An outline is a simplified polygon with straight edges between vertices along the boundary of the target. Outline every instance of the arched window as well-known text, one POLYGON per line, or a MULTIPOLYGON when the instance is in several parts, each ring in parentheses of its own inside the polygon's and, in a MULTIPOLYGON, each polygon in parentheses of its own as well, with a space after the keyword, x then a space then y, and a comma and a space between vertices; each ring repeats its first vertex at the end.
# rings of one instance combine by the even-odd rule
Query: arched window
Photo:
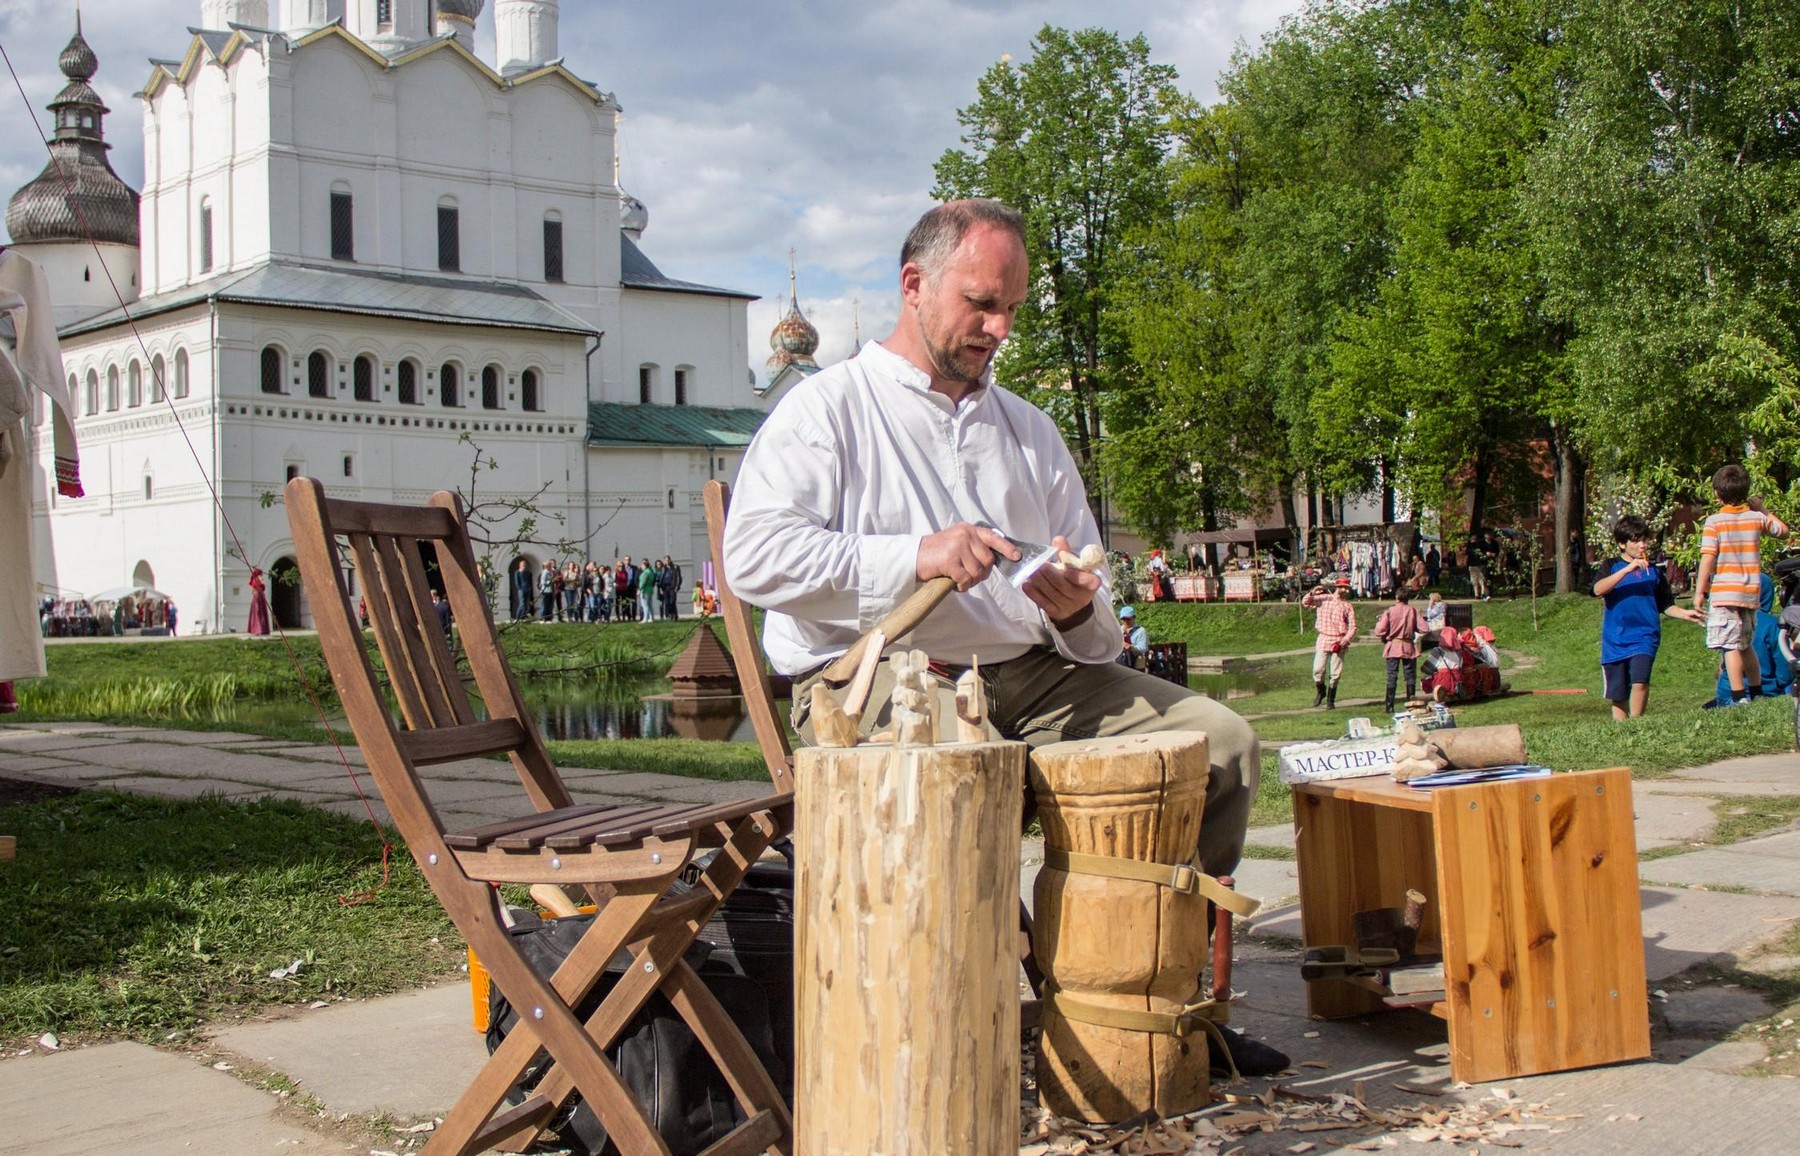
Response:
POLYGON ((357 401, 370 402, 375 401, 375 362, 373 357, 365 354, 357 357, 353 364, 353 376, 354 396, 357 401))
POLYGON ((564 282, 563 222, 559 213, 553 211, 547 214, 543 222, 544 278, 546 282, 564 282))
POLYGON ((308 357, 308 394, 314 398, 328 398, 332 396, 330 376, 330 358, 325 352, 316 350, 308 357))
POLYGON ((502 401, 500 389, 500 369, 494 365, 488 365, 482 371, 482 408, 490 410, 502 409, 502 401))
POLYGON ((96 371, 90 369, 86 377, 84 403, 84 414, 93 415, 99 413, 99 379, 96 371))
POLYGON ((440 271, 457 272, 461 271, 460 254, 460 223, 459 210, 455 199, 447 196, 440 199, 437 209, 438 254, 440 271))
POLYGON ((144 401, 142 370, 141 364, 134 358, 128 363, 127 378, 127 403, 129 407, 134 408, 140 407, 144 401))
POLYGON ((640 366, 639 373, 640 397, 640 404, 652 404, 654 399, 654 389, 656 373, 656 366, 647 364, 640 366))
POLYGON ((397 375, 397 394, 399 403, 405 405, 418 404, 418 364, 410 359, 400 362, 397 375))
POLYGON ((285 392, 283 378, 284 354, 278 347, 271 345, 262 350, 260 360, 260 379, 261 391, 266 394, 281 394, 285 392))
POLYGON ((177 399, 183 399, 189 397, 189 358, 185 349, 178 349, 175 354, 174 363, 174 375, 173 396, 177 399))
POLYGON ((455 362, 446 362, 441 366, 439 375, 440 389, 440 404, 445 407, 455 407, 460 405, 460 368, 455 362))
POLYGON ((689 404, 688 389, 691 370, 684 368, 677 368, 674 372, 674 404, 679 405, 685 405, 689 404))
POLYGON ((213 208, 210 198, 203 198, 200 203, 197 230, 199 272, 207 273, 212 270, 214 261, 213 222, 213 208))
POLYGON ((529 368, 521 374, 521 407, 528 412, 541 412, 542 406, 538 371, 529 368))
POLYGON ((162 354, 152 356, 151 367, 153 398, 159 403, 163 401, 167 390, 166 365, 162 354))
POLYGON ((329 220, 331 255, 334 260, 354 261, 354 211, 352 194, 348 185, 342 182, 336 182, 329 193, 329 220))
POLYGON ((121 406, 120 374, 116 365, 108 367, 106 395, 106 409, 110 412, 119 410, 121 406))

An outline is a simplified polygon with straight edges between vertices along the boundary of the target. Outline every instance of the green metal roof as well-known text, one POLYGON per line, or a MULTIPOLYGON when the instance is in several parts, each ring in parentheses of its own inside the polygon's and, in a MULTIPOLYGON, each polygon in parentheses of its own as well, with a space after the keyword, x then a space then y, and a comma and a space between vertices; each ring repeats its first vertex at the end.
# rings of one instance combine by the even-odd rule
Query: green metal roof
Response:
POLYGON ((600 403, 589 406, 588 445, 620 447, 746 447, 767 414, 761 409, 667 405, 631 405, 600 403))

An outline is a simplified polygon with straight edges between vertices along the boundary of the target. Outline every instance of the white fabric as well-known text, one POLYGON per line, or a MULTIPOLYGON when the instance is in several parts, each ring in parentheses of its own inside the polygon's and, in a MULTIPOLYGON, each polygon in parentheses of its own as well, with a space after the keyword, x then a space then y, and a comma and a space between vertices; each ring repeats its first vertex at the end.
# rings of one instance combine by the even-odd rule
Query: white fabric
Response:
POLYGON ((35 389, 44 392, 66 417, 70 401, 51 313, 47 283, 37 266, 14 251, 0 251, 0 311, 10 315, 15 331, 14 351, 0 346, 0 682, 45 674, 41 632, 33 579, 31 505, 32 463, 27 434, 35 389))
MULTIPOLYGON (((725 543, 727 581, 738 596, 767 610, 763 643, 773 667, 787 675, 801 674, 840 654, 917 588, 917 556, 921 538, 960 521, 992 525, 1016 539, 1042 543, 1064 534, 1075 550, 1100 540, 1075 464, 1051 418, 1022 399, 988 381, 958 404, 930 389, 929 375, 877 343, 869 343, 856 358, 833 366, 800 383, 766 419, 746 454, 732 499, 725 543)), ((1048 644, 1073 661, 1102 664, 1116 658, 1122 633, 1111 609, 1110 575, 1103 570, 1092 616, 1065 634, 1054 629, 1040 609, 997 572, 971 591, 952 595, 901 644, 950 663, 1003 661, 1048 644)))

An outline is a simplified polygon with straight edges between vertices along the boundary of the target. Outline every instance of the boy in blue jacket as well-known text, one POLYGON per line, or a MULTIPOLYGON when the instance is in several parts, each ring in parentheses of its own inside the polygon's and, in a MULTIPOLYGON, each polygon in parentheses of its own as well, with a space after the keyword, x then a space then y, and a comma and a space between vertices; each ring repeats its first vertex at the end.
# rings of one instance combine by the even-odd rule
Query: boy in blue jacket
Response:
POLYGON ((1665 572, 1651 563, 1647 555, 1648 528, 1644 520, 1629 514, 1617 520, 1612 531, 1622 555, 1609 564, 1592 592, 1605 600, 1601 642, 1601 662, 1605 697, 1611 704, 1614 720, 1640 716, 1645 712, 1650 674, 1661 639, 1660 617, 1665 616, 1703 624, 1707 618, 1697 610, 1676 606, 1665 572))

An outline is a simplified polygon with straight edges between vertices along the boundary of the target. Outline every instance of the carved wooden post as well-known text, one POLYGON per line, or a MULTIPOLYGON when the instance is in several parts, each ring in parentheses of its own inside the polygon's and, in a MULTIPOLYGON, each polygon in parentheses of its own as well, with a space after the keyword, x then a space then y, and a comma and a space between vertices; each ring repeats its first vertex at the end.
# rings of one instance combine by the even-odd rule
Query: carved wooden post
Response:
POLYGON ((1017 939, 1020 825, 1026 747, 1018 742, 914 747, 803 748, 797 755, 796 1152, 801 1156, 981 1155, 1017 1149, 1019 1121, 1019 1005, 1017 939))

